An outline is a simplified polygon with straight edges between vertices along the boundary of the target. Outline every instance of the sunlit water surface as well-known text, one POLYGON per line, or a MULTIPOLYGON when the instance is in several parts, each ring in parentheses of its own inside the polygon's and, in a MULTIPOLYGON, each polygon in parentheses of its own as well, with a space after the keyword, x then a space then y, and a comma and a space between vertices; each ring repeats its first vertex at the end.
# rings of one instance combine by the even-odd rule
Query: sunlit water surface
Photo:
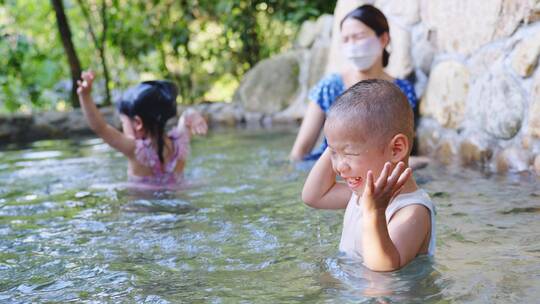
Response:
POLYGON ((437 205, 437 252, 434 259, 420 258, 404 269, 393 273, 372 273, 359 263, 342 257, 338 252, 343 212, 313 210, 301 204, 300 193, 309 165, 294 166, 285 161, 294 138, 294 131, 231 131, 218 132, 194 141, 186 175, 195 186, 179 192, 150 192, 130 190, 121 184, 126 180, 126 160, 97 139, 49 141, 41 141, 25 146, 7 146, 0 149, 0 303, 47 302, 240 303, 538 303, 540 294, 540 187, 536 178, 487 176, 475 171, 445 168, 432 165, 415 173, 418 180, 432 196, 437 205))

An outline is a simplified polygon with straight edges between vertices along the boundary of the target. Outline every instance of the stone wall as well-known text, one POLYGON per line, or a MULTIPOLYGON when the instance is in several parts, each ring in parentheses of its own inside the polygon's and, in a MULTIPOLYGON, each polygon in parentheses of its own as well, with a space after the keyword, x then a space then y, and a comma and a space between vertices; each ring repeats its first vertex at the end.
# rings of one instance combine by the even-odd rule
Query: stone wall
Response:
POLYGON ((421 99, 421 113, 423 117, 417 133, 421 152, 433 156, 444 163, 476 166, 490 171, 505 172, 535 171, 540 175, 540 69, 538 65, 540 50, 540 0, 406 0, 388 0, 366 1, 345 0, 339 1, 336 7, 332 46, 327 71, 337 71, 343 63, 339 53, 339 32, 338 23, 347 12, 364 3, 374 4, 387 15, 391 27, 390 64, 387 71, 395 77, 412 76, 416 81, 415 87, 421 99))

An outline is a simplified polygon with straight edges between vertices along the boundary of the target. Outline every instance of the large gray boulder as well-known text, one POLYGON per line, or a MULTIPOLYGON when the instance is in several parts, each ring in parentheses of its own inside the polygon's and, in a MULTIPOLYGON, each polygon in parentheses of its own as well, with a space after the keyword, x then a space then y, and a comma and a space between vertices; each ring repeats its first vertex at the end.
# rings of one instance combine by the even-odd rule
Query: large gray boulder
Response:
POLYGON ((304 24, 294 44, 297 48, 261 61, 245 75, 233 98, 234 103, 239 105, 247 112, 272 115, 275 120, 282 122, 296 121, 303 117, 308 100, 307 96, 310 88, 314 85, 324 76, 331 40, 333 17, 329 15, 321 15, 316 22, 309 21, 304 24))
POLYGON ((233 98, 233 101, 243 106, 245 110, 252 112, 259 112, 268 114, 278 112, 284 109, 293 102, 297 93, 299 86, 299 82, 298 78, 300 69, 300 65, 305 51, 299 50, 293 50, 261 61, 245 75, 233 98))

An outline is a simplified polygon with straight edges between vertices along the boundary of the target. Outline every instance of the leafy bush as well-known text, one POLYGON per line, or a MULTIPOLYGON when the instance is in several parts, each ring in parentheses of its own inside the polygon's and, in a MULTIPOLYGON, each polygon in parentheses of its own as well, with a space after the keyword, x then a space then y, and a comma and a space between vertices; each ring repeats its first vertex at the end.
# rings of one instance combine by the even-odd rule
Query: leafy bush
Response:
MULTIPOLYGON (((257 1, 253 0, 181 0, 177 1, 139 0, 82 0, 88 10, 89 20, 84 16, 79 0, 64 0, 65 11, 73 34, 72 39, 83 68, 92 68, 102 80, 102 65, 95 45, 90 38, 88 27, 89 22, 98 36, 103 34, 103 20, 107 23, 104 39, 107 52, 105 58, 109 68, 110 80, 108 84, 100 82, 102 86, 107 85, 114 93, 139 81, 151 78, 167 78, 173 80, 180 88, 180 102, 189 104, 216 98, 220 101, 229 99, 243 74, 257 62, 289 47, 302 22, 333 11, 336 1, 278 0, 257 1)), ((9 112, 64 108, 69 105, 70 71, 58 33, 54 11, 48 1, 22 0, 5 0, 0 2, 0 111, 9 112)), ((97 95, 105 90, 97 87, 97 95)))

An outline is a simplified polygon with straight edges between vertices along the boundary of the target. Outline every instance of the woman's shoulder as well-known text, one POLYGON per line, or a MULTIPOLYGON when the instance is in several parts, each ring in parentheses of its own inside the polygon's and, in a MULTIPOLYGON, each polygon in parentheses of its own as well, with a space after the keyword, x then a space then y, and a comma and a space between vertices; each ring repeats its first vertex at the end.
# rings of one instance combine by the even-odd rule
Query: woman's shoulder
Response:
POLYGON ((344 84, 342 75, 337 73, 330 73, 320 79, 316 86, 322 86, 320 87, 329 86, 343 86, 343 84, 344 84))
POLYGON ((409 80, 405 79, 396 78, 394 81, 395 84, 403 90, 413 90, 414 92, 414 87, 412 83, 409 80))
POLYGON ((415 92, 414 85, 409 80, 396 78, 394 81, 395 84, 405 93, 411 92, 413 93, 415 92))
POLYGON ((414 107, 416 107, 417 101, 416 93, 415 92, 414 86, 409 80, 396 78, 394 82, 401 90, 406 96, 409 102, 414 107))
POLYGON ((345 88, 342 76, 339 74, 333 73, 325 76, 310 90, 309 95, 309 99, 318 104, 325 113, 327 110, 334 101, 345 89, 345 88))

